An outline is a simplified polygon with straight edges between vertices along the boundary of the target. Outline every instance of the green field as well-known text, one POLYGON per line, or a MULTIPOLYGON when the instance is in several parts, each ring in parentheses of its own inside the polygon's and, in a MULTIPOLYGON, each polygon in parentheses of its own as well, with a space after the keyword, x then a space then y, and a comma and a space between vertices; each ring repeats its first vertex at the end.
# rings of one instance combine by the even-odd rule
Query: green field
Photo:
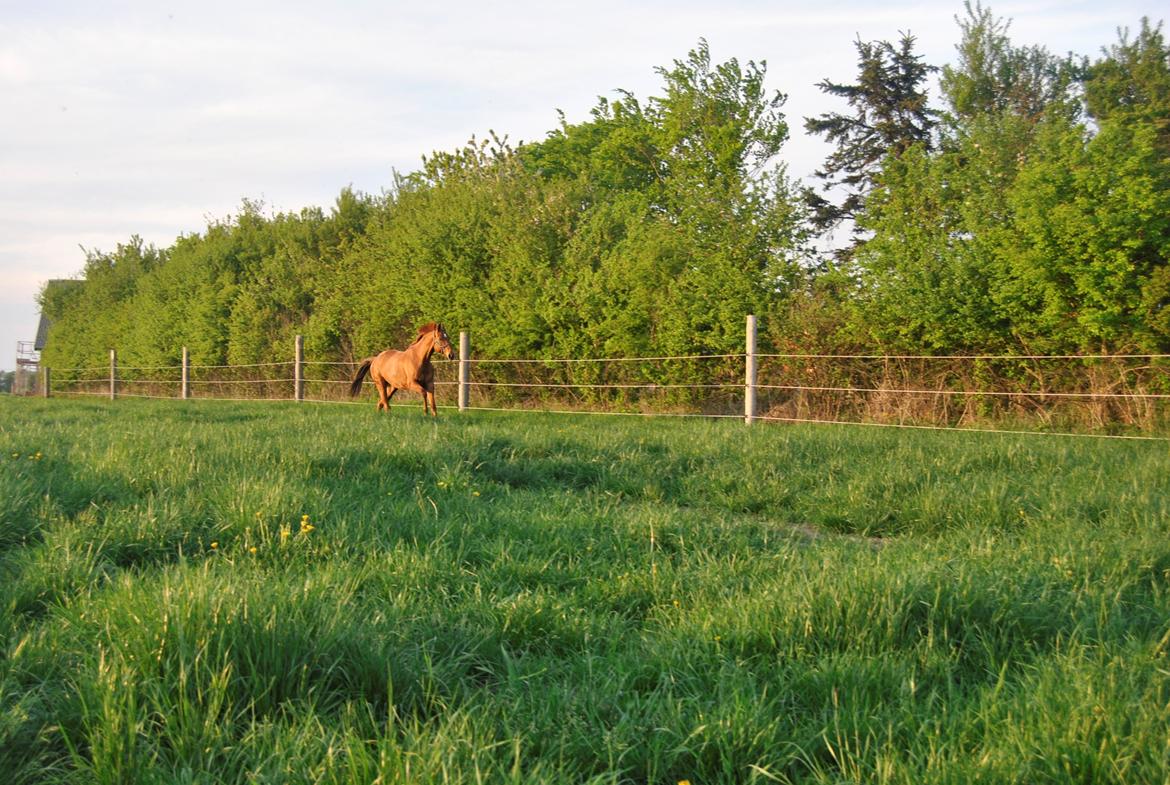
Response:
POLYGON ((1161 783, 1170 781, 1170 454, 1168 443, 838 427, 745 427, 741 422, 440 411, 438 422, 425 420, 414 400, 380 417, 371 406, 0 399, 0 778, 9 783, 457 783, 1006 782, 1161 783))

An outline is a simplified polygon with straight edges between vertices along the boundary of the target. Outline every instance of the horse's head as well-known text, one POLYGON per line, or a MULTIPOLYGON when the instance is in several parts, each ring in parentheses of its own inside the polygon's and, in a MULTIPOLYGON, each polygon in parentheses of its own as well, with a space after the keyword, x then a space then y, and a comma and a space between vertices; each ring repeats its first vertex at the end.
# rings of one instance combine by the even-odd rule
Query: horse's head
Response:
POLYGON ((436 323, 434 326, 435 338, 434 349, 449 360, 453 359, 455 353, 446 331, 441 324, 436 323))

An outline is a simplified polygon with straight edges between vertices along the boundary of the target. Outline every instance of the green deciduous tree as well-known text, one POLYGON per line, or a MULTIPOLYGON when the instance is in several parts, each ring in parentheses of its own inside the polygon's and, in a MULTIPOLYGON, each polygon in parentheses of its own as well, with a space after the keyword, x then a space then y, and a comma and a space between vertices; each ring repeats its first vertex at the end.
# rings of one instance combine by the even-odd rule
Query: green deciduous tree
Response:
MULTIPOLYGON (((782 94, 768 88, 765 63, 713 60, 706 42, 659 71, 661 89, 647 98, 620 90, 575 124, 563 116, 544 140, 514 147, 494 134, 455 150, 435 152, 377 199, 343 188, 332 208, 275 214, 248 200, 237 213, 158 250, 136 238, 108 253, 87 252, 83 286, 45 290, 41 305, 55 322, 45 360, 56 367, 101 366, 113 345, 129 365, 172 365, 185 345, 196 364, 250 363, 289 358, 294 334, 303 334, 314 359, 350 360, 411 341, 418 324, 435 319, 472 332, 477 355, 533 359, 734 353, 741 350, 744 313, 766 316, 766 337, 787 349, 861 352, 875 347, 912 353, 1069 352, 1170 349, 1170 55, 1160 29, 1146 22, 1092 63, 1011 42, 1007 24, 981 5, 967 3, 956 62, 942 70, 943 114, 928 106, 925 83, 933 69, 914 53, 915 38, 905 33, 897 44, 856 42, 859 59, 856 84, 820 83, 850 109, 806 121, 805 128, 836 146, 819 173, 826 191, 799 193, 779 160, 789 133, 782 94), (850 220, 854 242, 833 259, 807 265, 806 236, 850 220)), ((540 369, 566 381, 689 381, 738 370, 666 363, 629 369, 617 363, 540 369)))
MULTIPOLYGON (((999 351, 1088 352, 1164 347, 1161 321, 1166 305, 1168 158, 1161 152, 1157 111, 1125 109, 1125 100, 1095 98, 1097 126, 1085 125, 1069 79, 1079 71, 1072 58, 1051 58, 1039 48, 1016 49, 1006 37, 1007 26, 978 6, 968 8, 959 66, 944 71, 944 91, 951 105, 941 147, 931 150, 922 145, 883 163, 875 188, 857 224, 873 236, 854 261, 859 286, 854 298, 856 330, 885 346, 909 350, 975 352, 999 351)), ((1151 64, 1166 61, 1148 50, 1161 45, 1147 28, 1140 44, 1116 46, 1090 73, 1105 74, 1100 95, 1127 95, 1139 90, 1126 83, 1157 84, 1151 64)))
POLYGON ((1158 149, 1157 131, 1152 124, 1105 123, 1091 138, 1079 127, 1046 127, 1010 194, 1013 221, 998 232, 1001 300, 1011 313, 1016 330, 1029 336, 1030 345, 1048 350, 1093 351, 1155 349, 1166 346, 1165 339, 1149 321, 1149 299, 1170 254, 1170 162, 1158 149))
POLYGON ((940 85, 948 106, 948 120, 953 129, 960 130, 965 123, 982 116, 1011 114, 1037 123, 1055 104, 1072 108, 1070 89, 1083 70, 1083 63, 1071 55, 1061 58, 1053 56, 1043 46, 1014 46, 1009 36, 1010 21, 996 17, 980 3, 965 2, 966 18, 957 20, 961 31, 961 41, 956 47, 957 63, 943 66, 940 85))
POLYGON ((1127 30, 1119 33, 1119 42, 1106 50, 1104 55, 1089 68, 1085 84, 1085 100, 1088 114, 1100 123, 1111 121, 1149 124, 1154 128, 1162 154, 1170 154, 1170 50, 1162 33, 1162 24, 1152 25, 1148 19, 1143 19, 1137 36, 1131 39, 1127 30))

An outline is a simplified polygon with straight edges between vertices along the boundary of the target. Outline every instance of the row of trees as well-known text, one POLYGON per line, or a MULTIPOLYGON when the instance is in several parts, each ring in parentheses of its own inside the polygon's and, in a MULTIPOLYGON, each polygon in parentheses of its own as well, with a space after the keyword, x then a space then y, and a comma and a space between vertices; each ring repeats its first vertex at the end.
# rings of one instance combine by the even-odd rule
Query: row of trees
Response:
POLYGON ((435 153, 377 197, 343 189, 332 208, 273 215, 246 201, 239 213, 158 249, 135 238, 109 252, 87 252, 83 287, 46 288, 40 305, 54 323, 42 361, 57 368, 99 365, 112 345, 127 365, 171 364, 184 344, 198 364, 251 363, 286 358, 294 334, 305 334, 310 357, 347 360, 407 341, 418 323, 438 318, 452 329, 470 329, 480 356, 548 357, 740 352, 744 313, 763 316, 765 347, 801 351, 900 351, 927 353, 1170 351, 1170 53, 1159 26, 1143 23, 1093 60, 1013 44, 1006 24, 979 5, 967 5, 955 63, 940 70, 941 104, 931 104, 927 88, 935 69, 917 57, 909 34, 896 43, 859 41, 856 83, 820 85, 846 102, 842 112, 806 120, 806 129, 835 145, 819 173, 822 189, 803 188, 778 163, 789 132, 782 94, 766 89, 764 63, 712 62, 706 43, 660 71, 661 94, 643 100, 626 91, 599 101, 586 121, 562 121, 543 141, 514 147, 494 135, 456 151, 435 153), (829 233, 840 240, 832 251, 820 252, 829 233))

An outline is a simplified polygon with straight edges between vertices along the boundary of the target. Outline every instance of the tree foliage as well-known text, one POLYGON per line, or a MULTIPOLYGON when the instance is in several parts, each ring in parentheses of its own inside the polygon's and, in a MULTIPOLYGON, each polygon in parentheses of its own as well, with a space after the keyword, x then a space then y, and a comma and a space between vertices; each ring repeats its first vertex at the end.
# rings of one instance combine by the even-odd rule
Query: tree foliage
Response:
POLYGON ((1166 351, 1167 255, 1170 248, 1170 161, 1163 137, 1166 103, 1159 109, 1155 101, 1168 60, 1164 42, 1146 23, 1136 42, 1127 38, 1086 69, 1033 48, 1016 49, 1006 37, 1006 24, 994 21, 987 11, 969 6, 959 67, 944 71, 944 88, 951 105, 951 118, 940 150, 924 148, 885 163, 868 210, 859 222, 874 235, 857 262, 856 327, 883 345, 938 351, 1091 352, 1125 350, 1166 351), (1084 79, 1085 106, 1079 106, 1074 72, 1084 79), (1139 107, 1129 97, 1144 95, 1139 107))
POLYGON ((897 46, 887 41, 864 42, 859 39, 855 43, 859 58, 857 84, 840 84, 827 79, 817 84, 822 91, 845 100, 851 110, 851 114, 829 113, 805 121, 807 132, 822 136, 835 147, 815 176, 822 181, 829 198, 810 190, 806 198, 813 210, 813 224, 820 230, 832 229, 843 221, 856 219, 864 209, 867 195, 874 185, 883 161, 890 156, 897 157, 914 145, 929 145, 937 113, 929 107, 925 81, 936 68, 923 62, 914 52, 915 37, 903 32, 897 46), (837 188, 845 190, 840 203, 829 201, 837 188))
MULTIPOLYGON (((764 316, 768 341, 787 350, 932 353, 1170 351, 1170 54, 1160 26, 1143 19, 1136 36, 1125 31, 1093 61, 1012 42, 1008 23, 978 3, 966 3, 954 62, 941 69, 942 106, 930 106, 924 85, 935 68, 914 53, 915 38, 857 44, 857 83, 819 83, 848 109, 807 120, 804 127, 835 145, 818 174, 826 190, 814 195, 792 182, 780 160, 789 135, 782 94, 768 87, 765 63, 713 60, 706 42, 659 71, 660 90, 646 98, 624 90, 598 101, 583 122, 561 121, 542 141, 514 146, 493 133, 456 150, 435 152, 377 197, 342 189, 332 208, 273 214, 246 200, 238 212, 159 249, 135 237, 109 252, 86 252, 83 286, 46 289, 40 303, 54 323, 43 361, 59 368, 101 366, 113 346, 128 365, 172 365, 185 345, 196 364, 253 363, 289 357, 294 334, 304 335, 311 358, 347 361, 409 341, 417 324, 435 319, 471 332, 480 356, 533 358, 713 354, 739 352, 745 312, 764 316), (811 255, 809 237, 847 219, 855 228, 846 246, 811 255)), ((667 381, 687 371, 662 367, 639 372, 667 381)))
POLYGON ((965 0, 966 19, 957 19, 962 39, 956 47, 957 63, 943 67, 940 85, 948 106, 950 124, 958 131, 966 123, 980 117, 1009 115, 1037 122, 1055 105, 1071 105, 1069 88, 1083 72, 1083 63, 1072 55, 1062 58, 1053 56, 1042 46, 1015 46, 1009 37, 1010 21, 996 17, 980 3, 965 0))
POLYGON ((245 201, 239 213, 159 251, 136 242, 88 261, 81 313, 104 313, 97 330, 68 309, 45 303, 59 317, 47 361, 60 366, 85 365, 116 344, 126 363, 160 363, 188 345, 195 362, 255 363, 288 356, 294 334, 303 334, 312 356, 348 360, 409 341, 417 324, 435 319, 472 331, 478 353, 507 357, 728 352, 740 347, 744 312, 766 312, 794 288, 800 276, 801 219, 794 188, 776 159, 789 133, 781 110, 785 97, 765 87, 765 64, 713 61, 705 41, 685 57, 660 70, 662 92, 644 100, 622 90, 614 100, 600 99, 584 123, 562 122, 545 140, 515 148, 495 135, 425 157, 419 171, 397 177, 391 190, 378 199, 344 190, 330 215, 316 209, 266 216, 261 205, 245 201))

